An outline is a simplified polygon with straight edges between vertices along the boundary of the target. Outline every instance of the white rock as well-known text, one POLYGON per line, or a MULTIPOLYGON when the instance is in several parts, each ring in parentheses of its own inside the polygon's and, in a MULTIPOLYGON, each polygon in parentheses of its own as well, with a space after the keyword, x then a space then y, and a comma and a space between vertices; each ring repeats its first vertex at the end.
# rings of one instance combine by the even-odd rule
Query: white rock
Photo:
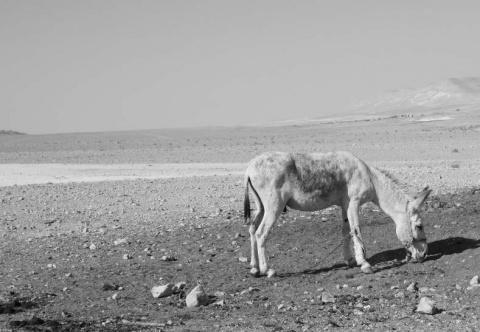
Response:
POLYGON ((322 292, 322 302, 325 303, 334 303, 335 301, 335 300, 334 296, 327 292, 322 292))
POLYGON ((407 288, 407 291, 412 292, 414 292, 418 290, 418 286, 416 282, 412 282, 407 288))
POLYGON ((89 248, 91 250, 96 250, 97 248, 97 246, 93 243, 92 243, 89 248))
POLYGON ((479 276, 477 275, 475 276, 471 279, 470 284, 472 286, 480 286, 479 281, 479 276))
POLYGON ((187 307, 192 307, 205 306, 209 304, 209 298, 208 296, 203 289, 202 285, 198 285, 187 295, 186 299, 186 303, 187 307))
POLYGON ((222 307, 226 305, 224 304, 226 304, 224 299, 220 299, 222 300, 219 300, 213 303, 213 306, 218 306, 222 307))
POLYGON ((125 238, 121 238, 123 239, 118 239, 114 241, 114 245, 118 245, 125 244, 127 243, 127 239, 125 238))
POLYGON ((168 283, 168 284, 160 286, 156 286, 151 289, 151 292, 154 298, 158 298, 167 297, 173 294, 174 292, 174 285, 170 283, 168 283))
POLYGON ((435 314, 435 313, 437 310, 434 304, 435 304, 433 300, 427 297, 422 297, 424 298, 421 298, 418 306, 416 310, 416 312, 421 313, 432 315, 435 314))
POLYGON ((248 262, 248 259, 245 257, 240 257, 237 259, 241 262, 248 262))

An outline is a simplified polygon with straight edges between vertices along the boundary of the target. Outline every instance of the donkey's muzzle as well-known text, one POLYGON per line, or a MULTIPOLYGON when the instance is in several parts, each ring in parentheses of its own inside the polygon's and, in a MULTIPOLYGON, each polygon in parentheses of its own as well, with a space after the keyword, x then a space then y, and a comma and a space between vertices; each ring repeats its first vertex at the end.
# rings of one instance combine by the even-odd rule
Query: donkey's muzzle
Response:
POLYGON ((410 252, 412 257, 415 261, 422 261, 426 258, 428 251, 428 245, 426 241, 417 241, 412 244, 409 249, 410 252))

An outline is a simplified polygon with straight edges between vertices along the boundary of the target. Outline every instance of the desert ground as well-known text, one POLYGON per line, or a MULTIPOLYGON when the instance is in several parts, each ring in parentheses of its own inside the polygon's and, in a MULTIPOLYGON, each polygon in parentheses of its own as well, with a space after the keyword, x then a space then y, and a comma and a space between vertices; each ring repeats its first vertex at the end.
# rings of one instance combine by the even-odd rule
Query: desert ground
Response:
POLYGON ((300 125, 150 130, 126 132, 38 135, 0 135, 0 331, 374 331, 478 331, 480 324, 480 288, 469 284, 480 271, 480 110, 456 110, 435 114, 341 122, 305 123, 300 125), (361 210, 362 234, 374 274, 363 274, 360 269, 347 267, 342 258, 341 216, 338 207, 310 213, 290 210, 279 219, 271 234, 268 247, 269 262, 279 273, 275 278, 255 278, 249 275, 250 246, 248 228, 243 221, 243 169, 251 158, 265 151, 322 152, 337 150, 350 151, 369 164, 388 171, 409 186, 412 196, 428 184, 433 191, 422 212, 429 246, 429 255, 423 263, 402 263, 406 251, 396 237, 393 221, 376 206, 367 203, 361 210), (200 283, 209 296, 211 305, 193 308, 185 307, 185 295, 200 283), (185 281, 186 289, 169 297, 153 298, 151 287, 185 281), (433 315, 416 312, 420 298, 432 298, 436 309, 433 315), (326 292, 333 296, 333 302, 325 301, 326 292))

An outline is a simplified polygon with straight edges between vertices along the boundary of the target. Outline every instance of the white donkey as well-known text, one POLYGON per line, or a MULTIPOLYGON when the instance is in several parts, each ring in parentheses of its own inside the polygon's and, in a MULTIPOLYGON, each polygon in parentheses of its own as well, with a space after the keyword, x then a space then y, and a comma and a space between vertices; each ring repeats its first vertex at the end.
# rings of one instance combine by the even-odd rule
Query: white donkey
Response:
POLYGON ((258 156, 251 160, 245 172, 245 199, 244 204, 245 222, 250 223, 251 249, 251 274, 255 276, 264 275, 270 277, 275 275, 275 271, 267 266, 266 244, 269 232, 285 207, 303 211, 317 211, 333 205, 341 206, 343 221, 342 235, 344 240, 343 251, 345 261, 351 266, 359 265, 364 273, 373 273, 372 268, 365 258, 365 250, 359 226, 359 207, 366 202, 374 202, 395 221, 397 236, 407 249, 407 259, 423 260, 427 253, 427 243, 419 211, 431 191, 426 187, 418 196, 413 198, 403 193, 397 182, 387 174, 373 167, 368 166, 355 156, 347 152, 300 154, 295 153, 269 152, 258 156), (249 187, 252 191, 256 205, 256 214, 252 221, 250 214, 249 187), (350 237, 353 238, 355 258, 352 257, 350 246, 350 237))

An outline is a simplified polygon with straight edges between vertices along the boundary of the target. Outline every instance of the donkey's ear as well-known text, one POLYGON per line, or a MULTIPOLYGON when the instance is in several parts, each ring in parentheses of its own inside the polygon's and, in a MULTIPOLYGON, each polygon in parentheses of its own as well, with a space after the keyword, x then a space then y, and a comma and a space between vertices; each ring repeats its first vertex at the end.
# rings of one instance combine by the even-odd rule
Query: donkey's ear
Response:
POLYGON ((414 210, 419 210, 422 206, 432 191, 428 186, 421 191, 410 204, 410 208, 414 210))

